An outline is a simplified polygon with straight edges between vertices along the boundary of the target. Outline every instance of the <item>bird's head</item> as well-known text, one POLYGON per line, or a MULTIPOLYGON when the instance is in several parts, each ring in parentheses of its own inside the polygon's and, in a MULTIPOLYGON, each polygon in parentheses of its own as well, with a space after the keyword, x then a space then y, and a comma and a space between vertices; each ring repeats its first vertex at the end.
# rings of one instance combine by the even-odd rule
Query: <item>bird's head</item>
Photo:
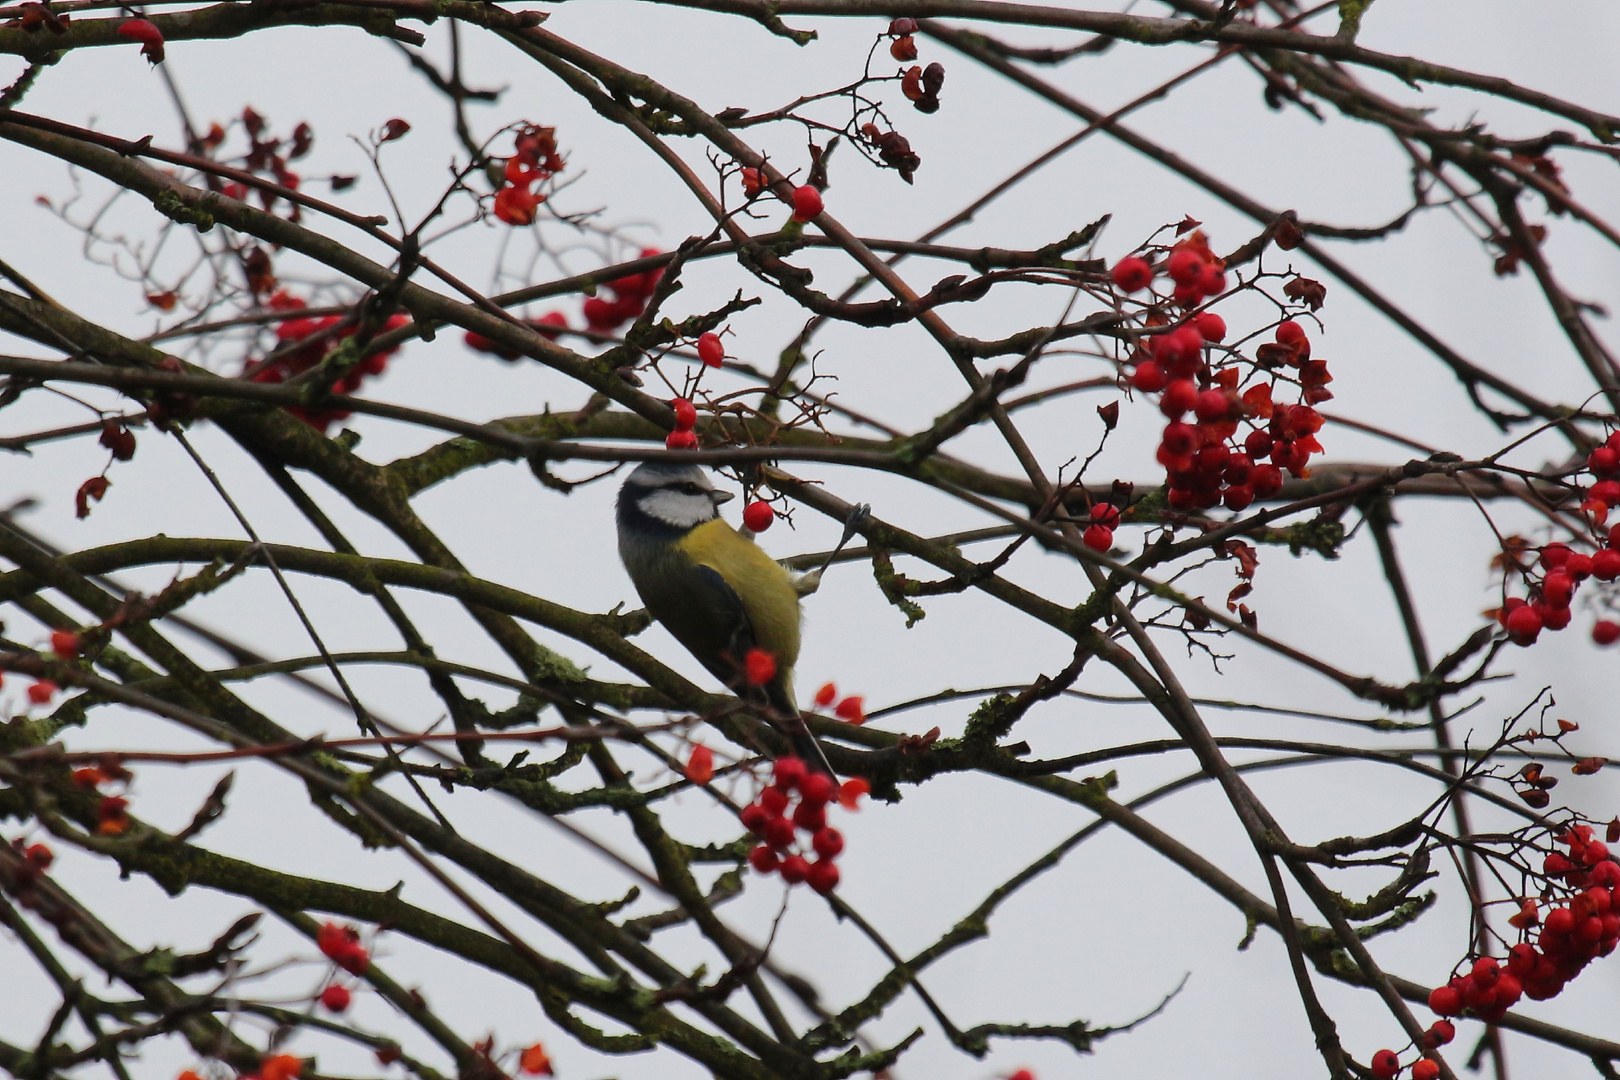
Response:
POLYGON ((700 466, 646 461, 638 466, 625 481, 618 495, 622 521, 625 511, 632 510, 662 525, 682 531, 719 517, 718 506, 733 498, 733 494, 715 488, 700 466))

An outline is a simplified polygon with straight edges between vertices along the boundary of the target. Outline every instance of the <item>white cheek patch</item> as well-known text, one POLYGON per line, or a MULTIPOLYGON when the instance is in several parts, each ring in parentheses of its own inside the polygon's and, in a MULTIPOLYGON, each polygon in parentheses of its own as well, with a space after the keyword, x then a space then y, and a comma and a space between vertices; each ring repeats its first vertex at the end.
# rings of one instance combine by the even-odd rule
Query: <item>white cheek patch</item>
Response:
POLYGON ((639 506, 647 514, 676 527, 688 528, 713 519, 717 516, 717 510, 712 500, 706 496, 696 496, 669 489, 658 489, 639 499, 639 506))

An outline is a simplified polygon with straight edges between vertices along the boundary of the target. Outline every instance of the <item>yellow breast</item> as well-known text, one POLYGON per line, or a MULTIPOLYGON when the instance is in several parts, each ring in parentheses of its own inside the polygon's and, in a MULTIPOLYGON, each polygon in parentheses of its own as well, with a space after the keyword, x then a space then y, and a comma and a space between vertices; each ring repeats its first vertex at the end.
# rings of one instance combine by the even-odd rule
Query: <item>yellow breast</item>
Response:
POLYGON ((750 619, 758 646, 773 653, 781 670, 791 669, 796 662, 800 646, 800 618, 799 599, 788 572, 753 542, 739 534, 725 520, 717 519, 692 528, 676 545, 697 563, 714 569, 739 597, 750 619))

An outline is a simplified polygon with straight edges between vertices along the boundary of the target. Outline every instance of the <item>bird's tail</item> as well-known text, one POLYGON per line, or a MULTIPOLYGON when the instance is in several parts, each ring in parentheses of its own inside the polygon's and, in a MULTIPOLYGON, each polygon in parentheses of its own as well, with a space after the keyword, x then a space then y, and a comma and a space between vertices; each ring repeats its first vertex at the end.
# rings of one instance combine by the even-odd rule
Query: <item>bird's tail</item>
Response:
POLYGON ((819 742, 809 730, 797 707, 791 687, 791 671, 786 671, 765 687, 770 706, 779 718, 777 727, 788 737, 793 753, 804 761, 813 770, 836 776, 819 742))

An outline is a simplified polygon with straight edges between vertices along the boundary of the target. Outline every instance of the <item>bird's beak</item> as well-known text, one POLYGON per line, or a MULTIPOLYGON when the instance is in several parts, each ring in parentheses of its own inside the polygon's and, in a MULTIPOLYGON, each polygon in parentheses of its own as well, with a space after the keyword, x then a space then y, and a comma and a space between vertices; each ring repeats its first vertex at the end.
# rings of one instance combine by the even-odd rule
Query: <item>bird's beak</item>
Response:
POLYGON ((717 507, 729 501, 734 497, 731 492, 717 489, 709 491, 709 496, 713 502, 717 507))

